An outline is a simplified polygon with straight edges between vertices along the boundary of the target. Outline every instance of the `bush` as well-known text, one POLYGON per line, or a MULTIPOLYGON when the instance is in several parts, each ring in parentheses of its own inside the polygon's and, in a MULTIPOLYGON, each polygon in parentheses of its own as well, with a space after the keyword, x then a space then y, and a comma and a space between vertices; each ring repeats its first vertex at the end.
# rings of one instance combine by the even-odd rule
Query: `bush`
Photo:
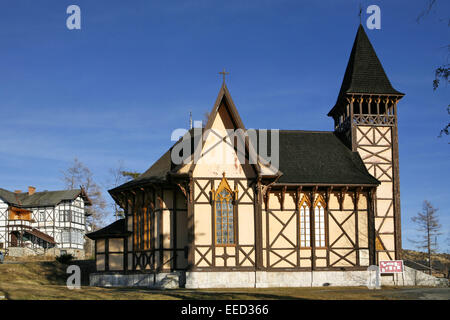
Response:
POLYGON ((74 256, 71 254, 66 254, 68 253, 64 254, 63 254, 57 257, 56 258, 57 261, 63 264, 67 264, 74 259, 74 256))

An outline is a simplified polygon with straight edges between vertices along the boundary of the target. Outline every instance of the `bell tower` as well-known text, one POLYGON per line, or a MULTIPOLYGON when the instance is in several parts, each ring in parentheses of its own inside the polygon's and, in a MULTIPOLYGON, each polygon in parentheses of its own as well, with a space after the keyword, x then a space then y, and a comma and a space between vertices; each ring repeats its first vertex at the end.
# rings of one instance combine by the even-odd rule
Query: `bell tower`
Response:
POLYGON ((394 89, 389 80, 372 46, 362 25, 360 25, 357 32, 336 104, 327 115, 334 119, 334 131, 348 147, 359 154, 370 174, 382 182, 372 194, 373 212, 373 221, 376 263, 381 260, 392 260, 401 258, 401 234, 398 143, 397 116, 397 103, 405 95, 394 89))

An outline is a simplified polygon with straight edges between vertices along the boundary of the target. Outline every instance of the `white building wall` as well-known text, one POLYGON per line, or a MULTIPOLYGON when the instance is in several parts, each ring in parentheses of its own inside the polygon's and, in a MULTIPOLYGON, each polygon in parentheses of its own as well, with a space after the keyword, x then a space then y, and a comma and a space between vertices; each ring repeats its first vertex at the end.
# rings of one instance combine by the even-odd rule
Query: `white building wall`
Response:
POLYGON ((6 248, 7 242, 7 234, 6 225, 8 218, 8 205, 4 201, 0 199, 0 247, 6 248))
POLYGON ((72 201, 66 201, 59 204, 55 209, 55 240, 58 244, 58 247, 62 249, 77 249, 82 250, 84 246, 84 236, 86 232, 86 220, 84 208, 84 202, 81 197, 79 197, 72 201))
MULTIPOLYGON (((86 229, 86 219, 84 210, 84 201, 80 196, 72 201, 64 201, 56 206, 27 208, 32 211, 32 219, 35 221, 31 223, 32 227, 54 238, 55 242, 57 243, 56 247, 62 249, 72 249, 83 250, 84 246, 86 229)), ((8 238, 6 226, 8 222, 8 204, 0 199, 0 243, 3 243, 3 248, 7 248, 8 238)))

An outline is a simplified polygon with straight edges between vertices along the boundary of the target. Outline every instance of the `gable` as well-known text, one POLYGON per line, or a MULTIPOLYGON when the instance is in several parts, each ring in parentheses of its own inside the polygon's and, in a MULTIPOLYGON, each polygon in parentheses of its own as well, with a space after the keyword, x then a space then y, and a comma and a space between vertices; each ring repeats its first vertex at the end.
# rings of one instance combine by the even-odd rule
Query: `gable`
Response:
POLYGON ((238 123, 230 111, 230 106, 224 97, 221 102, 215 113, 210 116, 214 117, 208 121, 211 125, 209 129, 205 129, 204 136, 204 142, 201 148, 200 156, 194 167, 193 174, 194 177, 221 177, 224 171, 228 177, 234 177, 247 178, 254 177, 255 173, 251 165, 245 159, 245 147, 242 143, 240 149, 235 151, 234 135, 236 129, 244 129, 238 127, 238 123))

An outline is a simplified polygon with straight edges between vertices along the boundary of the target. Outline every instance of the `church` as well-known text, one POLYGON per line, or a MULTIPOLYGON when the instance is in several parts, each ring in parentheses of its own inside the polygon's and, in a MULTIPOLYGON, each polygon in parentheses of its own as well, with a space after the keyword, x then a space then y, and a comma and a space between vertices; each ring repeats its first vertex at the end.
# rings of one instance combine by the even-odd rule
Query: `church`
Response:
POLYGON ((135 179, 109 191, 114 200, 125 211, 125 217, 100 230, 87 234, 95 243, 96 272, 90 275, 90 285, 204 288, 294 286, 365 285, 367 268, 381 261, 401 259, 401 234, 397 116, 397 104, 404 94, 393 88, 361 24, 357 32, 337 100, 328 113, 335 123, 331 131, 272 130, 255 130, 253 135, 266 142, 265 151, 250 138, 224 80, 205 127, 191 129, 145 172, 135 179), (235 147, 239 140, 244 148, 235 147))

